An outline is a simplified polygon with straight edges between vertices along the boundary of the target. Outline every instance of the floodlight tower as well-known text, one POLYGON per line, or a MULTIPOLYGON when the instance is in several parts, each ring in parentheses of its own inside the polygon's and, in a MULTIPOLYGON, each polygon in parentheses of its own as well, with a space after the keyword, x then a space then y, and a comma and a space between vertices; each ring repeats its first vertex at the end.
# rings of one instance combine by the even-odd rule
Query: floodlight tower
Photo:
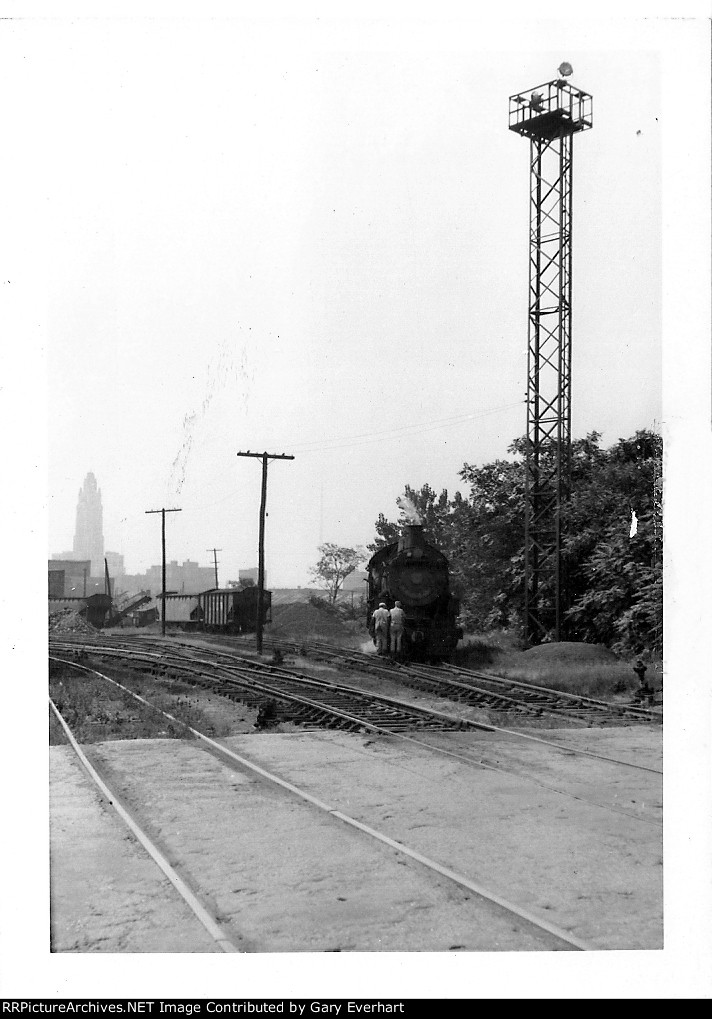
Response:
POLYGON ((571 491, 571 383, 573 135, 592 127, 592 97, 566 81, 572 73, 571 64, 561 64, 558 78, 509 98, 509 129, 530 139, 530 218, 526 484, 525 561, 525 626, 530 643, 536 644, 545 639, 560 639, 562 617, 566 600, 566 586, 561 563, 561 508, 571 491))

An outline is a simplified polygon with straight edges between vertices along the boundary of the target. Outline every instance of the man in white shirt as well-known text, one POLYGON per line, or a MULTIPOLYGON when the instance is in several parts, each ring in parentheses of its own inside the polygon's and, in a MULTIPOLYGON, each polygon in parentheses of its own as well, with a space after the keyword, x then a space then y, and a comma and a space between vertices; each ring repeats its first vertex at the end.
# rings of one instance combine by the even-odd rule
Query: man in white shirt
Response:
POLYGON ((402 643, 405 621, 405 614, 400 601, 396 601, 393 609, 391 609, 389 614, 390 620, 390 649, 392 653, 397 655, 401 653, 402 649, 402 643))
POLYGON ((377 653, 382 654, 387 653, 388 647, 388 636, 389 614, 385 603, 381 602, 378 608, 373 612, 374 632, 376 643, 377 653))

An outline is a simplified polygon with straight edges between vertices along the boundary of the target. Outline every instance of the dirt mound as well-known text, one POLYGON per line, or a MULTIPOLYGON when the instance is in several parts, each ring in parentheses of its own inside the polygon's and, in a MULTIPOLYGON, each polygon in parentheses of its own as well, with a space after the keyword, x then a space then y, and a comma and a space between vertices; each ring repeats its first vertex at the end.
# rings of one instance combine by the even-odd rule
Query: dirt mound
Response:
POLYGON ((561 641, 563 642, 542 644, 520 652, 520 657, 524 660, 531 662, 575 662, 585 663, 608 662, 614 662, 618 660, 616 655, 603 645, 561 641))
POLYGON ((364 620, 353 620, 345 619, 339 615, 308 603, 299 602, 272 607, 272 622, 266 629, 265 634, 276 637, 286 637, 293 639, 313 637, 352 644, 354 640, 363 639, 366 632, 364 620))
POLYGON ((321 593, 317 589, 299 588, 297 589, 276 589, 271 591, 271 601, 273 609, 277 606, 283 606, 293 603, 308 603, 310 598, 321 593))
POLYGON ((55 633, 98 633, 97 629, 85 620, 80 614, 69 608, 50 614, 49 619, 49 631, 55 633))

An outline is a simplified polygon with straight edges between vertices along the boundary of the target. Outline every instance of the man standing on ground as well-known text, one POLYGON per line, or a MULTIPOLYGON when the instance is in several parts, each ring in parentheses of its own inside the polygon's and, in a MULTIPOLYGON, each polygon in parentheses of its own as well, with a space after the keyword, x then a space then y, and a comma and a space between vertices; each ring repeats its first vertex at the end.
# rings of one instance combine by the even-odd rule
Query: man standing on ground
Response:
POLYGON ((400 654, 402 650, 402 643, 405 621, 405 614, 400 601, 396 601, 393 609, 391 609, 389 614, 390 620, 390 651, 396 656, 400 654))
POLYGON ((379 654, 386 654, 388 649, 388 636, 389 614, 385 603, 381 602, 378 608, 373 614, 374 630, 377 652, 379 654))

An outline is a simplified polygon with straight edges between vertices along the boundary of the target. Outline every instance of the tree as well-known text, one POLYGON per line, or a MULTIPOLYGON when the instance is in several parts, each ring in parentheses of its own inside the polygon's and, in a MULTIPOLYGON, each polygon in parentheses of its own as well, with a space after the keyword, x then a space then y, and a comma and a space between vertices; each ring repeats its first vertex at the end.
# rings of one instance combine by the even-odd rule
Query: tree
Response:
MULTIPOLYGON (((602 642, 618 651, 638 653, 643 645, 659 651, 662 625, 661 571, 662 567, 662 521, 659 490, 662 467, 662 440, 654 433, 643 430, 605 450, 600 448, 601 433, 593 431, 583 438, 571 442, 571 497, 562 508, 562 567, 568 594, 568 608, 563 623, 562 638, 602 642), (634 512, 637 532, 629 534, 634 512)), ((471 485, 466 515, 454 513, 451 521, 461 531, 459 544, 450 543, 450 556, 464 588, 463 613, 465 624, 489 628, 495 626, 518 626, 522 621, 524 596, 525 438, 518 438, 507 450, 518 458, 477 467, 465 464, 459 476, 471 485)), ((539 453, 544 463, 557 454, 554 442, 539 453)), ((542 589, 543 597, 553 597, 553 592, 542 589)))
MULTIPOLYGON (((655 433, 643 430, 605 450, 600 448, 600 433, 594 432, 571 443, 571 497, 562 508, 562 564, 568 595, 562 638, 600 642, 619 652, 639 654, 644 648, 659 653, 662 647, 662 439, 655 433)), ((406 496, 420 514, 428 538, 449 558, 452 584, 461 600, 461 619, 467 629, 520 628, 523 620, 525 571, 524 526, 526 507, 525 476, 526 438, 518 438, 507 449, 514 458, 477 466, 465 463, 459 475, 469 486, 469 495, 448 500, 446 490, 438 497, 427 484, 418 492, 406 487, 406 496)), ((379 514, 373 550, 396 538, 400 528, 379 514)), ((554 443, 539 452, 544 464, 557 453, 554 443)), ((545 589, 541 592, 545 598, 553 594, 545 589)))
MULTIPOLYGON (((524 586, 524 550, 525 474, 523 460, 498 460, 480 467, 464 464, 459 476, 470 485, 469 499, 464 501, 453 516, 458 533, 457 545, 452 548, 452 563, 463 591, 461 616, 465 625, 481 629, 518 626, 523 618, 524 586)), ((520 439, 509 446, 508 453, 520 454, 520 439)))
POLYGON ((564 544, 570 582, 571 600, 566 622, 576 638, 605 643, 616 651, 639 653, 645 649, 659 654, 662 650, 662 439, 654 433, 643 429, 630 439, 621 439, 600 457, 587 483, 575 487, 567 515, 567 535, 564 544))
POLYGON ((329 604, 334 605, 345 579, 356 570, 366 557, 363 549, 338 546, 332 543, 325 543, 318 547, 320 558, 316 565, 310 570, 310 575, 317 585, 327 591, 329 604))
MULTIPOLYGON (((439 546, 445 540, 449 529, 447 519, 451 511, 447 490, 443 490, 439 496, 427 483, 419 490, 415 490, 406 484, 404 491, 405 500, 411 504, 418 519, 410 522, 418 522, 423 525, 431 541, 439 546)), ((382 547, 397 540, 400 534, 399 522, 391 522, 381 512, 375 526, 377 537, 369 547, 370 551, 375 552, 382 547)))

